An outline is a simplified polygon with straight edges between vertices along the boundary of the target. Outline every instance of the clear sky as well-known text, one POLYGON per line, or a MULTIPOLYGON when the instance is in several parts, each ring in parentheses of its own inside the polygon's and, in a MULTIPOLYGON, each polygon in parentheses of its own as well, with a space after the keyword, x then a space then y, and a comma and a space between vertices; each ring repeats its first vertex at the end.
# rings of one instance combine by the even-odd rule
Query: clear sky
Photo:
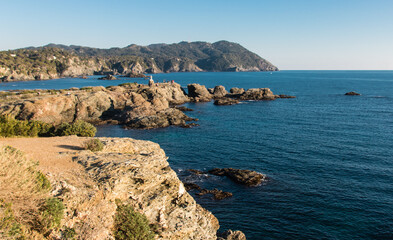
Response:
POLYGON ((133 43, 141 45, 156 43, 171 43, 183 41, 205 41, 212 42, 223 40, 236 42, 270 61, 281 69, 380 69, 393 70, 393 0, 181 0, 147 0, 143 1, 125 0, 69 0, 65 1, 51 0, 0 0, 2 12, 0 16, 1 25, 0 49, 5 50, 33 46, 41 46, 50 43, 81 45, 100 48, 123 47, 133 43))

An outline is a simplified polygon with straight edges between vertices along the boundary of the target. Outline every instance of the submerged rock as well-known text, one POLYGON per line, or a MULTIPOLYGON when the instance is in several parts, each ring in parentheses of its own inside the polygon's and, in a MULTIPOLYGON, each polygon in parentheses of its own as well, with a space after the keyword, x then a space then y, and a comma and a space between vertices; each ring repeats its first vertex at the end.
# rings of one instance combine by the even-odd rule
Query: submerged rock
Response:
POLYGON ((214 168, 216 169, 209 170, 208 173, 218 176, 226 176, 232 180, 238 183, 249 186, 255 186, 261 184, 266 178, 266 176, 262 174, 255 171, 250 170, 246 170, 229 168, 214 168))
POLYGON ((246 237, 244 233, 240 231, 227 230, 227 231, 220 233, 217 234, 217 240, 246 240, 246 237))
POLYGON ((221 99, 217 99, 214 101, 214 105, 231 105, 238 104, 239 102, 239 100, 231 98, 219 98, 221 99))
POLYGON ((221 190, 219 190, 215 188, 216 189, 210 190, 206 189, 202 189, 197 195, 202 196, 207 194, 211 194, 213 195, 215 200, 222 200, 226 198, 234 196, 233 195, 233 194, 229 192, 225 192, 221 190))
POLYGON ((352 91, 350 92, 345 93, 345 95, 355 96, 360 95, 362 95, 356 92, 352 91))

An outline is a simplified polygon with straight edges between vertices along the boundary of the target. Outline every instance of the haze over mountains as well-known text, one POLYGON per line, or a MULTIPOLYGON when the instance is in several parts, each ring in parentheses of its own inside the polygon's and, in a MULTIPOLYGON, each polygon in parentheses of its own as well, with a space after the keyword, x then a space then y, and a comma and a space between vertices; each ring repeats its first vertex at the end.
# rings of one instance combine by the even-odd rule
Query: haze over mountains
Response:
POLYGON ((70 46, 55 44, 51 44, 41 47, 31 47, 9 51, 4 51, 0 52, 0 76, 4 81, 23 80, 44 79, 97 74, 105 72, 113 72, 114 74, 141 73, 182 72, 217 71, 277 71, 278 68, 256 54, 243 47, 239 44, 226 41, 219 41, 214 43, 202 42, 183 42, 171 44, 153 44, 146 46, 141 46, 133 44, 123 48, 117 48, 103 49, 71 45, 70 46))

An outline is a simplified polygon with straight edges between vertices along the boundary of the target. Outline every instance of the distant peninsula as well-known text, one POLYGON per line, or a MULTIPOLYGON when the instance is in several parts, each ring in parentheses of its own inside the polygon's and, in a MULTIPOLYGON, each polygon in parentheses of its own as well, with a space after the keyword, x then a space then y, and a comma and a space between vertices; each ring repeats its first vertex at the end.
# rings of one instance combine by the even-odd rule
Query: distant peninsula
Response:
POLYGON ((77 77, 91 75, 103 75, 107 74, 118 75, 153 73, 186 72, 227 72, 250 71, 278 71, 278 68, 266 60, 236 43, 225 41, 219 41, 214 43, 202 42, 183 42, 171 44, 154 44, 146 46, 141 46, 133 44, 123 48, 117 48, 103 49, 71 45, 71 46, 52 44, 40 47, 30 47, 21 49, 4 51, 0 51, 0 82, 17 81, 44 80, 65 77, 77 77))

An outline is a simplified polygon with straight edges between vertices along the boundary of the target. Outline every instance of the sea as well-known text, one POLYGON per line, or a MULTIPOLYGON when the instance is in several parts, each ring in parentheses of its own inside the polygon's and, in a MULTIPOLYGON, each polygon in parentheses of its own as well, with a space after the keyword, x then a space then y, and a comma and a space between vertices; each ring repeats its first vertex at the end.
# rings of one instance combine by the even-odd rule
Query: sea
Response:
MULTIPOLYGON (((186 114, 199 119, 197 127, 189 128, 173 127, 149 130, 128 130, 116 125, 97 126, 97 136, 114 137, 128 137, 156 142, 165 150, 171 166, 183 181, 196 183, 207 189, 215 188, 233 193, 233 197, 218 201, 208 195, 198 196, 191 191, 197 202, 210 211, 218 218, 222 230, 229 229, 244 231, 248 239, 393 239, 393 71, 280 71, 276 72, 175 73, 154 74, 153 79, 158 82, 173 80, 185 87, 190 83, 198 83, 210 88, 221 84, 228 90, 233 87, 250 88, 270 88, 274 94, 295 95, 295 99, 279 99, 272 101, 246 101, 230 106, 216 106, 211 103, 188 103, 184 105, 194 110, 186 114), (237 184, 224 177, 191 174, 187 169, 207 170, 227 167, 253 170, 267 175, 267 180, 257 187, 249 187, 237 184), (348 91, 359 92, 361 96, 345 96, 348 91)), ((106 86, 129 82, 147 83, 142 79, 97 80, 98 76, 93 76, 86 79, 61 79, 41 81, 0 83, 0 90, 19 89, 58 89, 87 86, 106 86)))

